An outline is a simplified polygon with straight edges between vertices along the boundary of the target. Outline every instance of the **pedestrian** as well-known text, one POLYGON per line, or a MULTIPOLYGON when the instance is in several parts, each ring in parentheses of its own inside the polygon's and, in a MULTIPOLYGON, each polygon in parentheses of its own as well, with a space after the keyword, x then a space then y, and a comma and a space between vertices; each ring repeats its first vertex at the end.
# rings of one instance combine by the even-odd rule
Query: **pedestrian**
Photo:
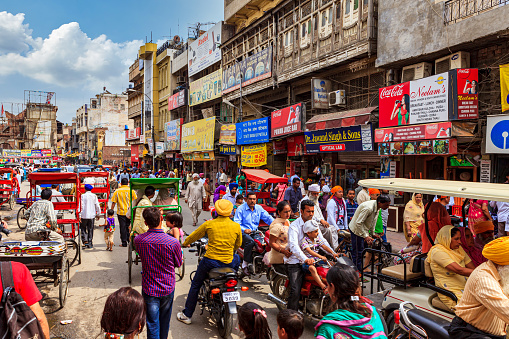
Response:
POLYGON ((57 220, 51 199, 52 191, 49 188, 43 189, 40 194, 41 199, 33 203, 27 210, 24 215, 25 219, 28 219, 25 232, 25 240, 30 241, 39 241, 43 240, 38 233, 38 231, 47 230, 47 225, 49 222, 51 229, 49 236, 49 240, 64 243, 65 241, 60 231, 57 227, 57 220))
POLYGON ((118 175, 117 181, 122 183, 123 178, 124 179, 127 179, 127 182, 129 182, 130 176, 127 172, 128 171, 124 168, 123 172, 122 173, 118 175))
POLYGON ((498 237, 502 237, 506 236, 509 231, 509 227, 505 226, 509 218, 509 202, 501 202, 491 201, 490 206, 497 209, 498 222, 496 226, 498 226, 497 238, 498 237))
POLYGON ((288 201, 289 202, 292 209, 293 215, 293 217, 298 217, 299 213, 299 203, 302 199, 303 197, 302 193, 300 189, 300 178, 296 177, 295 176, 292 180, 292 186, 286 189, 284 196, 284 200, 288 201))
MULTIPOLYGON (((119 224, 120 229, 121 247, 127 247, 130 240, 129 236, 130 214, 128 217, 127 215, 130 211, 129 206, 131 205, 130 196, 130 191, 128 185, 128 180, 130 179, 124 177, 121 181, 121 187, 116 190, 113 194, 111 198, 112 203, 110 207, 113 211, 116 205, 117 207, 117 216, 119 224)), ((137 196, 135 191, 133 189, 132 196, 132 200, 135 201, 137 200, 137 196)))
POLYGON ((238 194, 238 184, 236 183, 230 183, 229 186, 229 190, 222 198, 228 200, 234 204, 236 203, 236 198, 238 194))
POLYGON ((270 328, 267 321, 267 315, 265 311, 262 307, 255 303, 251 302, 247 302, 240 307, 238 311, 238 320, 239 330, 244 333, 246 339, 272 339, 272 334, 270 328))
POLYGON ((86 184, 85 187, 86 192, 81 195, 81 220, 80 227, 81 229, 83 246, 87 248, 93 248, 94 219, 99 219, 99 215, 101 211, 98 199, 96 195, 92 193, 93 186, 89 184, 86 184))
POLYGON ((143 330, 146 323, 146 307, 144 299, 140 293, 130 287, 123 287, 108 296, 101 319, 101 327, 104 332, 104 339, 135 339, 143 330))
POLYGON ((211 197, 213 193, 212 188, 209 177, 206 177, 204 187, 206 194, 205 200, 203 204, 203 210, 205 211, 209 211, 211 197))
POLYGON ((356 200, 359 205, 362 204, 362 203, 370 200, 370 195, 368 192, 368 188, 362 187, 361 188, 361 189, 357 195, 356 200))
POLYGON ((181 242, 181 238, 183 234, 182 228, 183 224, 183 217, 181 213, 177 211, 178 212, 170 212, 165 216, 166 226, 169 234, 175 238, 180 242, 181 242))
POLYGON ((106 250, 111 251, 114 244, 113 239, 115 228, 114 210, 112 209, 108 209, 107 212, 107 217, 105 221, 105 224, 103 225, 105 234, 104 233, 105 242, 107 246, 106 250))
POLYGON ((282 309, 277 316, 277 322, 278 326, 277 330, 278 338, 281 339, 296 339, 300 338, 303 333, 304 329, 304 319, 300 312, 290 309, 282 309))
POLYGON ((346 206, 347 214, 347 221, 349 224, 354 215, 359 205, 358 204, 354 199, 355 197, 355 190, 351 189, 350 188, 347 192, 346 206))
POLYGON ((219 179, 219 183, 224 186, 226 187, 227 185, 227 179, 228 179, 227 175, 224 171, 223 168, 220 168, 220 174, 221 172, 219 179))
POLYGON ((162 227, 163 220, 162 215, 158 208, 154 207, 143 208, 143 216, 144 222, 148 229, 145 233, 137 235, 134 240, 135 246, 142 263, 142 294, 147 306, 147 339, 166 339, 168 336, 175 289, 175 267, 180 267, 183 262, 182 252, 180 244, 175 238, 165 232, 162 227))
POLYGON ((202 204, 206 197, 206 193, 205 189, 203 185, 199 180, 199 175, 195 173, 193 176, 193 181, 189 184, 187 189, 185 202, 186 202, 191 210, 193 218, 193 226, 196 226, 198 222, 198 218, 201 212, 202 208, 202 204))

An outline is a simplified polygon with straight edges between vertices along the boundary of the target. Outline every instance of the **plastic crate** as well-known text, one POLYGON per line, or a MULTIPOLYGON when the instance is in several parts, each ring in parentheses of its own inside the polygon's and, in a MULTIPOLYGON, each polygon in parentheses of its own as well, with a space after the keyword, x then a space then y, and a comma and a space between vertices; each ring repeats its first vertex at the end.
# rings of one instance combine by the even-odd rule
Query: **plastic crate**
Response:
POLYGON ((453 215, 457 216, 462 217, 462 206, 460 205, 453 205, 452 208, 452 215, 453 215))

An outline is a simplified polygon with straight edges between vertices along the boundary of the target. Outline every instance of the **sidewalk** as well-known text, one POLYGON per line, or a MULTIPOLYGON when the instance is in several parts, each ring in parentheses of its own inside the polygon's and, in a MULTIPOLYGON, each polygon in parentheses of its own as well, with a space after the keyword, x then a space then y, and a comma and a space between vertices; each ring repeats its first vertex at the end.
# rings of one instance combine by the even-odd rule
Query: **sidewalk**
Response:
POLYGON ((390 244, 391 242, 393 252, 398 251, 405 247, 408 244, 406 240, 403 232, 399 232, 387 231, 387 239, 390 244))

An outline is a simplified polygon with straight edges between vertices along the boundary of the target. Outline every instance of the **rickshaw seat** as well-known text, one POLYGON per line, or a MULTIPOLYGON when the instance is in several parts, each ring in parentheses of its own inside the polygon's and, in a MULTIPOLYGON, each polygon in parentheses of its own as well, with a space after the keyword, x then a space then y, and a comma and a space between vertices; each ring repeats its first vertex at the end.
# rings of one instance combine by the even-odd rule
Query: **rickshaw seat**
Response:
POLYGON ((78 202, 69 201, 71 202, 53 202, 54 210, 74 210, 78 208, 77 203, 78 202))
MULTIPOLYGON (((401 264, 400 265, 390 266, 382 269, 381 274, 386 275, 400 280, 404 280, 404 275, 405 265, 401 264)), ((422 277, 422 273, 415 273, 411 271, 411 265, 407 264, 406 267, 406 275, 407 281, 416 279, 422 277)))

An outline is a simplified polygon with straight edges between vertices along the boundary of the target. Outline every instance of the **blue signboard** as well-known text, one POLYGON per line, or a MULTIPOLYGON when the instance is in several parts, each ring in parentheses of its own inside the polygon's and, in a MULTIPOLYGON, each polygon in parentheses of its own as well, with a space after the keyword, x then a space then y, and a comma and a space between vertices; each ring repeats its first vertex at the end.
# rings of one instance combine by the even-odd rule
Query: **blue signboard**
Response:
POLYGON ((220 154, 229 155, 236 155, 236 146, 234 145, 219 145, 219 152, 220 154))
POLYGON ((348 127, 322 130, 305 132, 306 153, 333 152, 346 152, 359 151, 373 151, 373 146, 372 131, 371 124, 364 125, 359 125, 348 127))
POLYGON ((242 122, 236 124, 236 129, 237 145, 257 144, 269 142, 270 132, 269 117, 264 118, 242 122))

